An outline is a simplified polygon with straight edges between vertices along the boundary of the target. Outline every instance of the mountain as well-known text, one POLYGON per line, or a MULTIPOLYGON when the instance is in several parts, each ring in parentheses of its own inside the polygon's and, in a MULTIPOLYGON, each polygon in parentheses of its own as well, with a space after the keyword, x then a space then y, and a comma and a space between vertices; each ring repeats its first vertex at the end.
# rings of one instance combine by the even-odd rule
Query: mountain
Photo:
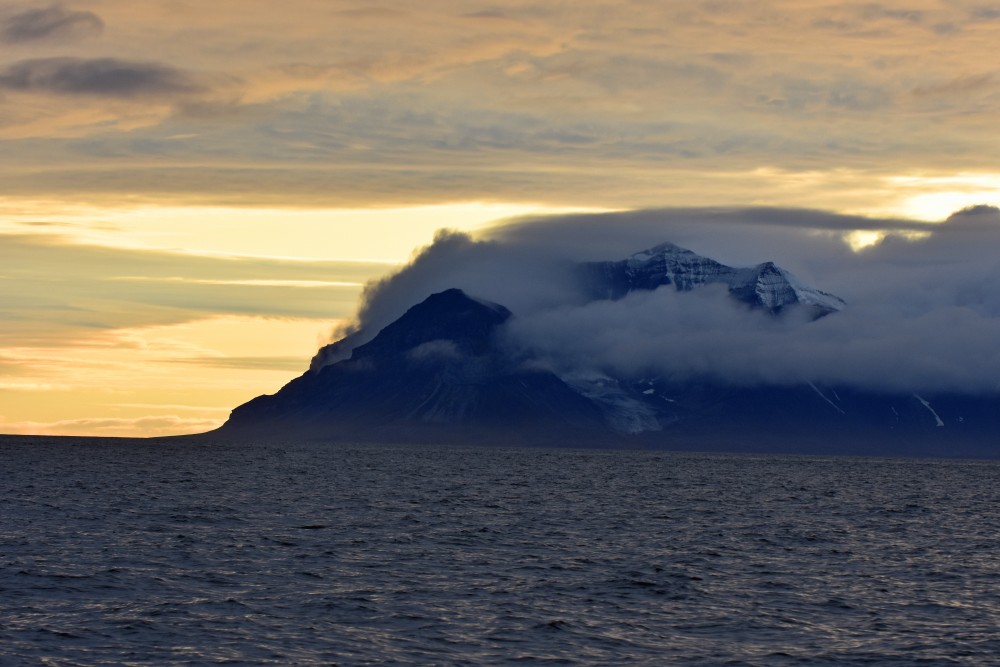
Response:
POLYGON ((846 304, 840 298, 804 285, 789 272, 769 261, 749 268, 734 268, 705 257, 671 243, 664 243, 619 261, 591 262, 581 266, 581 275, 590 298, 619 299, 636 290, 652 290, 671 284, 677 291, 689 291, 708 284, 726 285, 731 296, 744 304, 776 313, 793 307, 806 308, 816 318, 841 310, 846 304))
POLYGON ((628 440, 646 447, 725 451, 767 451, 791 453, 928 456, 1000 456, 1000 395, 977 396, 946 392, 920 394, 911 392, 885 393, 843 386, 827 386, 811 383, 782 386, 736 386, 715 382, 673 382, 659 378, 628 381, 606 378, 619 405, 631 403, 628 410, 610 411, 617 415, 634 414, 640 409, 656 416, 656 427, 644 422, 644 430, 632 433, 628 440))
POLYGON ((604 428, 600 409, 549 371, 521 367, 510 362, 495 338, 500 326, 512 315, 505 307, 470 297, 456 288, 432 295, 379 332, 372 341, 355 348, 348 359, 303 374, 273 395, 261 396, 235 409, 218 434, 271 438, 280 437, 348 439, 365 441, 456 440, 473 437, 517 442, 527 435, 533 439, 575 434, 582 437, 604 428))
MULTIPOLYGON (((605 299, 618 300, 635 291, 651 291, 663 286, 672 286, 678 291, 686 292, 706 285, 721 284, 726 286, 732 298, 753 308, 759 308, 775 314, 798 310, 815 319, 842 309, 847 305, 838 297, 812 288, 802 283, 786 270, 769 261, 749 268, 733 268, 668 242, 634 254, 625 260, 583 263, 575 267, 581 295, 585 300, 605 299)), ((367 339, 366 331, 355 331, 341 339, 322 347, 311 361, 310 368, 314 371, 348 357, 352 349, 367 339)))
MULTIPOLYGON (((744 386, 704 379, 679 381, 660 377, 613 377, 582 368, 556 375, 523 349, 515 349, 504 333, 514 314, 501 305, 478 299, 456 288, 430 295, 362 344, 347 340, 334 345, 341 360, 314 366, 273 395, 260 396, 236 408, 215 437, 375 442, 616 446, 706 450, 857 454, 993 456, 1000 429, 1000 397, 947 393, 879 393, 856 388, 805 382, 796 385, 744 386)), ((594 290, 593 298, 621 298, 631 291, 671 286, 681 292, 716 283, 726 285, 731 298, 779 317, 792 308, 804 308, 815 317, 832 316, 845 305, 839 298, 802 284, 770 262, 747 269, 735 269, 666 243, 622 261, 594 263, 581 267, 587 289, 594 290)))

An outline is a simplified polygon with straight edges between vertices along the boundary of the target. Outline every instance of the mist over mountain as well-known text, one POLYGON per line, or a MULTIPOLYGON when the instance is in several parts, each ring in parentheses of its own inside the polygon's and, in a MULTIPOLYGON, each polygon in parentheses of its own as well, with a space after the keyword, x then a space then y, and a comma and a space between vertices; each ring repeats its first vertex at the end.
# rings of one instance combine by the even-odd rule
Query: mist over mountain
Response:
POLYGON ((867 453, 995 454, 992 448, 1000 429, 997 338, 1000 334, 997 265, 983 248, 997 236, 998 211, 982 207, 960 212, 938 227, 915 230, 909 223, 886 221, 886 238, 858 252, 851 249, 842 233, 858 220, 801 212, 813 224, 790 228, 789 212, 769 226, 760 220, 761 211, 659 212, 520 221, 480 239, 445 231, 398 273, 368 286, 354 328, 318 353, 308 371, 273 395, 260 397, 236 409, 218 434, 364 440, 485 442, 661 446, 867 453), (759 263, 733 266, 670 242, 660 242, 618 258, 594 259, 596 252, 652 234, 691 238, 698 233, 721 253, 740 258, 758 249, 759 263), (802 273, 793 272, 767 257, 793 261, 802 273))
POLYGON ((826 382, 879 391, 996 391, 1000 385, 1000 271, 994 248, 1000 247, 1000 212, 990 206, 962 210, 938 225, 898 219, 876 219, 790 209, 678 209, 517 220, 474 237, 444 231, 397 273, 366 288, 351 335, 343 343, 325 348, 315 357, 313 369, 346 357, 353 346, 364 342, 426 296, 452 287, 505 306, 517 315, 504 330, 506 342, 513 349, 529 350, 536 361, 558 372, 583 371, 615 375, 654 374, 681 380, 702 377, 743 385, 826 382), (692 291, 669 289, 627 291, 615 299, 595 299, 579 282, 580 263, 619 261, 668 241, 726 267, 749 268, 771 261, 803 284, 846 304, 834 317, 823 317, 803 327, 804 313, 776 319, 737 300, 716 298, 727 286, 713 283, 692 291), (853 230, 883 230, 886 237, 856 253, 846 235, 853 230))

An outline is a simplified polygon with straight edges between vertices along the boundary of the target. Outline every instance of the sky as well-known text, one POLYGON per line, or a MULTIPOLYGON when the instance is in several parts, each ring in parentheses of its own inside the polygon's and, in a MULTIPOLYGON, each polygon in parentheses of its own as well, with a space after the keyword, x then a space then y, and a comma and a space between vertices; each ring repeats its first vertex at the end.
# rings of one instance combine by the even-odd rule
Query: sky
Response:
MULTIPOLYGON (((697 207, 763 207, 784 224, 704 224, 687 239, 751 265, 776 253, 825 288, 853 289, 847 273, 822 269, 824 259, 881 258, 871 266, 891 265, 885 243, 868 252, 840 254, 888 236, 920 241, 921 230, 970 205, 1000 203, 1000 77, 994 63, 1000 36, 1000 4, 969 2, 858 3, 758 1, 477 2, 457 1, 219 0, 215 2, 84 0, 69 2, 5 2, 0 10, 0 432, 96 435, 156 435, 206 430, 222 422, 232 407, 260 393, 271 393, 307 367, 312 354, 354 316, 364 284, 396 271, 443 226, 490 239, 513 218, 628 211, 646 212, 671 209, 698 220, 697 207), (813 253, 803 237, 844 241, 813 253), (726 240, 751 227, 758 232, 739 249, 726 240), (802 210, 841 215, 824 228, 802 210)), ((635 251, 646 236, 601 235, 607 252, 635 251)), ((909 261, 930 261, 946 243, 918 245, 909 261)), ((663 233, 680 233, 677 216, 660 213, 663 233)), ((977 255, 965 277, 987 270, 986 259, 977 255)), ((585 224, 617 225, 616 212, 585 224)))

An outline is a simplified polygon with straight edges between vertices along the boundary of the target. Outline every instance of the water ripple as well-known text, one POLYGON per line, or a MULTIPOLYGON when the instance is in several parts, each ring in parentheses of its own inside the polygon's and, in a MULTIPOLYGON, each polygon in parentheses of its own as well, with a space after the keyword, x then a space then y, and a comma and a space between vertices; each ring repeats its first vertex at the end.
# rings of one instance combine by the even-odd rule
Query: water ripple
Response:
POLYGON ((390 664, 977 665, 994 663, 1000 652, 1000 543, 1000 464, 968 462, 674 454, 610 451, 353 448, 300 445, 154 445, 117 441, 55 443, 0 443, 0 602, 0 665, 235 664, 390 664))

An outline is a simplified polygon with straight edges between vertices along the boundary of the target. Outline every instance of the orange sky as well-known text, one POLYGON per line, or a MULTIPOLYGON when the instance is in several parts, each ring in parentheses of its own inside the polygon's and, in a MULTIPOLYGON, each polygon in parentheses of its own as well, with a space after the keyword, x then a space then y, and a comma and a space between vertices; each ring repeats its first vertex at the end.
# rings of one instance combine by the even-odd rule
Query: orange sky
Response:
POLYGON ((1000 37, 1000 5, 977 2, 840 3, 775 1, 488 3, 433 0, 391 2, 220 0, 216 2, 84 0, 63 3, 7 2, 0 16, 0 432, 144 435, 198 431, 219 423, 235 404, 275 389, 304 369, 312 353, 354 309, 362 283, 391 271, 440 227, 480 230, 492 220, 529 213, 673 206, 764 204, 938 220, 964 205, 1000 202, 1000 79, 993 64, 1000 37))

